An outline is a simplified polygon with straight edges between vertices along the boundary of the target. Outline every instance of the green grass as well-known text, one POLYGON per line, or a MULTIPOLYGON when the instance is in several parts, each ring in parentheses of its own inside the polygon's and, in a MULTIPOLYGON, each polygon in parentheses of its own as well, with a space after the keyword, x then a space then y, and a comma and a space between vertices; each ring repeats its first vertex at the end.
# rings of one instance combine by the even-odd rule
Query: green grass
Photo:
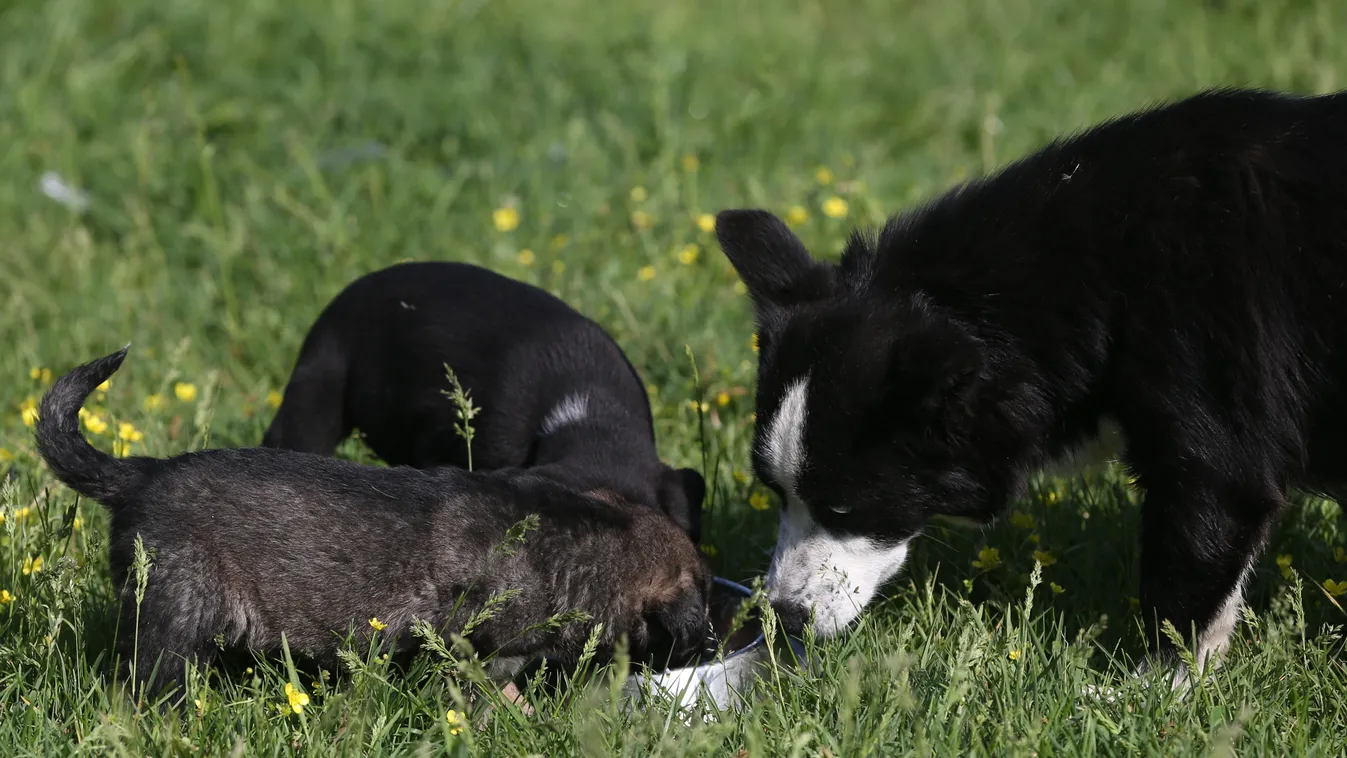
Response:
POLYGON ((279 712, 291 673, 283 661, 258 662, 256 673, 194 681, 184 709, 139 707, 107 677, 113 593, 105 564, 106 514, 55 484, 36 459, 20 406, 43 388, 32 367, 60 371, 134 341, 133 353, 98 404, 107 447, 126 421, 144 434, 133 449, 152 455, 257 443, 271 414, 267 394, 283 386, 303 335, 323 304, 353 277, 405 258, 473 261, 549 288, 610 329, 649 382, 662 454, 675 464, 702 466, 714 486, 706 532, 718 573, 743 580, 764 569, 777 518, 746 480, 754 375, 749 306, 697 214, 743 205, 808 209, 800 234, 821 253, 837 252, 847 232, 1032 150, 1054 135, 1207 85, 1250 84, 1315 93, 1343 86, 1347 8, 1330 0, 1103 0, 581 2, 577 0, 260 2, 16 0, 0 6, 0 468, 10 474, 0 534, 0 588, 18 597, 0 606, 0 754, 413 754, 471 751, 494 755, 964 755, 1195 754, 1341 755, 1347 740, 1347 680, 1340 608, 1319 585, 1346 578, 1344 518, 1334 503, 1309 502, 1287 515, 1254 579, 1250 608, 1222 672, 1185 698, 1128 684, 1142 646, 1137 611, 1137 498, 1117 471, 1039 484, 1017 520, 983 532, 932 529, 902 576, 848 636, 811 647, 815 668, 769 671, 744 713, 690 729, 667 710, 623 711, 603 671, 540 703, 537 716, 465 706, 480 727, 450 735, 444 711, 465 707, 429 655, 407 676, 386 671, 378 661, 321 685, 295 679, 313 698, 301 716, 279 712), (43 171, 54 171, 89 194, 89 212, 76 215, 36 191, 43 171), (1035 547, 1057 558, 1026 599, 1035 547), (1081 697, 1084 684, 1122 687, 1113 703, 1081 697), (517 206, 519 228, 497 232, 492 211, 517 206), (822 203, 836 193, 849 204, 846 218, 826 218, 822 203), (970 565, 985 547, 1000 551, 996 568, 970 565), (177 382, 196 386, 195 401, 176 399, 177 382), (1285 579, 1272 555, 1293 556, 1285 579))

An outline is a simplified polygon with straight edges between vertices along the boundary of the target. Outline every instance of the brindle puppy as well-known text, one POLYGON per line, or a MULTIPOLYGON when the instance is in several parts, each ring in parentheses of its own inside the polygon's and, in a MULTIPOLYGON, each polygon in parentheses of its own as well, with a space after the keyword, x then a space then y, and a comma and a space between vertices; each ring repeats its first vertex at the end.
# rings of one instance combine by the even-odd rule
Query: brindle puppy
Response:
POLYGON ((124 667, 136 656, 135 677, 157 688, 181 681, 190 662, 211 659, 218 635, 230 646, 266 651, 279 648, 283 633, 291 647, 321 660, 331 660, 343 634, 354 626, 367 643, 372 616, 388 626, 380 633, 401 651, 416 646, 410 632, 413 619, 424 619, 446 634, 459 632, 492 595, 506 591, 519 593, 466 636, 477 651, 520 662, 543 654, 565 662, 579 655, 594 623, 602 622, 601 650, 610 652, 624 635, 635 657, 679 664, 707 648, 710 577, 693 543, 659 510, 574 492, 546 478, 516 470, 476 473, 453 469, 377 468, 305 453, 260 448, 207 450, 166 459, 114 458, 92 447, 80 434, 77 413, 88 394, 118 369, 126 350, 78 367, 59 379, 43 399, 36 434, 38 449, 57 477, 76 491, 105 505, 112 513, 110 556, 114 581, 122 588, 119 645, 124 667), (135 578, 130 575, 137 535, 155 555, 143 600, 137 612, 135 578), (509 555, 497 550, 510 527, 536 513, 540 523, 509 555), (552 629, 538 626, 556 614, 573 610, 587 612, 591 621, 552 629))

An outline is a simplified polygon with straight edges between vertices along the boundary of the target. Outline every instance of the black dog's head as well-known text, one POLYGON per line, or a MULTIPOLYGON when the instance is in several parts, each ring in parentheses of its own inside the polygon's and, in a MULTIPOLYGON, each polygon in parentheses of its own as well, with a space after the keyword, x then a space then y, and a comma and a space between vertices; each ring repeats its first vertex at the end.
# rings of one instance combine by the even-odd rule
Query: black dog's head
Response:
POLYGON ((768 578, 769 594, 789 629, 802 627, 812 609, 817 632, 828 635, 845 627, 902 566, 911 540, 931 515, 981 516, 994 498, 973 461, 974 408, 984 383, 984 348, 971 334, 916 293, 901 293, 877 286, 875 244, 857 235, 837 265, 816 261, 784 222, 768 212, 735 210, 719 213, 716 229, 720 244, 746 285, 755 307, 759 345, 757 417, 753 457, 757 475, 781 496, 783 506, 779 537, 768 578))

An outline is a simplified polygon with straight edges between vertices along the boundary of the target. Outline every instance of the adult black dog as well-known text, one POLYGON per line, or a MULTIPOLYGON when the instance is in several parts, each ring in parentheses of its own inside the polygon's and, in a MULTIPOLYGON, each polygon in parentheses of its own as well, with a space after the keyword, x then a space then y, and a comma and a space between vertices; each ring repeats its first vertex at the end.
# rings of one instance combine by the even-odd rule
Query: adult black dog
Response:
POLYGON ((597 324, 543 290, 469 264, 440 262, 404 263, 368 274, 351 283, 325 308, 307 335, 278 412, 263 441, 264 446, 328 455, 356 428, 374 452, 389 464, 422 467, 445 465, 483 469, 525 467, 581 490, 607 489, 632 502, 660 508, 697 541, 705 484, 694 469, 674 469, 662 463, 657 454, 649 404, 642 380, 613 339, 597 324), (480 408, 471 450, 456 431, 456 408, 446 397, 446 363, 480 408))
POLYGON ((1141 597, 1156 655, 1173 653, 1159 621, 1193 633, 1198 662, 1226 647, 1246 580, 1290 487, 1326 491, 1347 475, 1347 151, 1347 95, 1300 97, 1224 89, 1124 117, 1062 141, 889 222, 876 239, 855 236, 837 266, 815 261, 782 222, 764 211, 725 211, 717 218, 718 239, 753 296, 761 338, 755 467, 783 497, 781 530, 769 577, 770 597, 796 631, 812 616, 819 633, 845 628, 903 563, 910 542, 936 514, 988 521, 1024 490, 1027 475, 1091 437, 1105 418, 1116 422, 1127 440, 1125 461, 1144 489, 1141 597))

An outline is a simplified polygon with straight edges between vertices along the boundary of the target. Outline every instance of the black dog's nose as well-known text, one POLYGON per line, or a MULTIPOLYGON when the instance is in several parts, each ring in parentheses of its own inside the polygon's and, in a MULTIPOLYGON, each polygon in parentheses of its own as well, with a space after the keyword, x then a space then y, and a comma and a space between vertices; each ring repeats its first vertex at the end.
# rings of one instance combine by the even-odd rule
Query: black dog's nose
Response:
POLYGON ((791 636, 798 637, 802 635, 805 627, 809 621, 810 615, 809 610, 800 604, 792 602, 778 602, 772 603, 772 607, 786 633, 791 636))

